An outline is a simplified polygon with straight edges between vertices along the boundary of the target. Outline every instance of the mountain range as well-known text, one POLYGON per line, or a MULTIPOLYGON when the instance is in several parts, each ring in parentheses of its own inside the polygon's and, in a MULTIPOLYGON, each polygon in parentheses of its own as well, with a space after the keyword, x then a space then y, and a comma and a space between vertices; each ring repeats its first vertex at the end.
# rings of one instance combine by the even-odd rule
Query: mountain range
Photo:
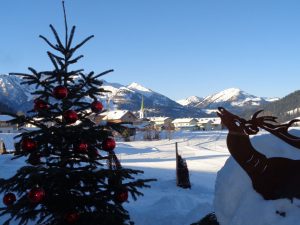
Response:
POLYGON ((188 106, 201 109, 208 114, 214 113, 218 107, 223 107, 238 114, 243 114, 244 111, 248 111, 260 107, 262 108, 269 103, 280 99, 278 98, 270 98, 258 97, 245 92, 237 88, 230 88, 220 92, 210 95, 204 98, 202 98, 195 96, 190 97, 184 100, 176 101, 179 103, 188 106))
MULTIPOLYGON (((101 98, 106 109, 123 109, 130 110, 137 114, 141 107, 141 102, 144 101, 144 106, 147 116, 166 116, 174 118, 187 117, 208 117, 215 116, 216 107, 222 106, 236 114, 249 116, 252 113, 262 108, 269 113, 286 119, 290 119, 300 115, 300 91, 297 91, 281 99, 277 98, 267 98, 255 96, 237 88, 230 88, 203 98, 202 97, 192 96, 186 99, 175 101, 161 94, 143 86, 137 83, 133 83, 125 85, 103 81, 103 88, 111 92, 101 98)), ((0 112, 14 112, 21 111, 26 112, 32 109, 34 97, 30 94, 35 87, 20 84, 22 80, 19 77, 6 75, 0 75, 0 112)))

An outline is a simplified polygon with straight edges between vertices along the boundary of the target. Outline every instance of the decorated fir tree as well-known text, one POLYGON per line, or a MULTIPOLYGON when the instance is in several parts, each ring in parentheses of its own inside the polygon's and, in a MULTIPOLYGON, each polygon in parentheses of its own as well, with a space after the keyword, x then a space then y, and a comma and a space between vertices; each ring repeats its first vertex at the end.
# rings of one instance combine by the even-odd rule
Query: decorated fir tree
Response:
POLYGON ((72 224, 81 225, 108 225, 131 224, 128 212, 123 208, 122 203, 126 201, 130 193, 134 199, 143 194, 137 189, 144 187, 150 187, 146 183, 153 179, 135 179, 134 175, 142 173, 142 171, 123 168, 115 155, 114 150, 116 144, 112 136, 112 130, 122 131, 121 125, 102 122, 96 124, 91 118, 103 111, 103 107, 99 99, 105 92, 99 77, 113 71, 109 70, 96 75, 93 71, 87 74, 81 69, 75 70, 68 69, 84 56, 75 56, 76 51, 94 36, 90 36, 77 45, 72 44, 75 31, 74 25, 69 33, 64 8, 65 28, 65 37, 63 41, 53 26, 49 25, 55 37, 55 45, 44 36, 40 36, 56 53, 48 51, 47 53, 54 67, 53 70, 39 72, 29 67, 30 74, 20 73, 14 73, 10 75, 22 76, 24 84, 35 85, 37 89, 31 94, 35 96, 33 109, 24 116, 15 115, 15 122, 34 125, 38 129, 21 133, 18 137, 20 141, 16 145, 16 151, 14 159, 20 157, 27 157, 26 162, 29 164, 19 169, 13 177, 0 180, 0 192, 4 194, 3 201, 5 207, 0 208, 0 216, 9 215, 8 220, 3 224, 26 224, 33 219, 35 224, 60 225, 72 224))

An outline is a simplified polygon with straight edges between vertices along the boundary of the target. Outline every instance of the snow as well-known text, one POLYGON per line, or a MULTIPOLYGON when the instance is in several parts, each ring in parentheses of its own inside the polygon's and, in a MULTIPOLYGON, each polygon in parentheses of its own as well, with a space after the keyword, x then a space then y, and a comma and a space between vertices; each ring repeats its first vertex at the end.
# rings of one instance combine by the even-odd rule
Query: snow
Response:
POLYGON ((280 98, 276 97, 264 97, 262 98, 268 102, 272 102, 280 100, 280 98))
POLYGON ((137 90, 144 92, 152 92, 150 89, 146 88, 139 84, 135 82, 131 83, 131 84, 127 86, 127 88, 137 90))
MULTIPOLYGON (((142 178, 156 178, 157 181, 151 183, 151 188, 142 189, 144 196, 135 201, 131 199, 123 205, 129 212, 132 220, 138 225, 178 225, 188 225, 199 220, 202 217, 213 210, 214 186, 217 172, 223 165, 229 155, 225 145, 226 132, 175 132, 171 140, 164 139, 156 141, 117 142, 116 152, 123 166, 143 170, 145 174, 138 176, 142 178), (175 142, 178 142, 179 152, 186 160, 189 168, 192 187, 191 189, 183 189, 176 186, 175 169, 175 142)), ((24 159, 19 159, 14 161, 10 161, 11 155, 0 155, 0 177, 8 178, 13 175, 18 168, 24 165, 24 159)), ((0 138, 3 138, 5 142, 9 140, 4 134, 0 134, 0 138)), ((166 133, 162 133, 160 138, 165 138, 166 133)), ((5 218, 0 218, 0 225, 3 220, 5 218)), ((141 140, 138 135, 136 139, 141 140)))
POLYGON ((221 118, 217 117, 207 117, 205 118, 195 118, 201 123, 206 123, 211 122, 215 124, 221 124, 221 118))
POLYGON ((158 123, 162 123, 169 119, 171 120, 170 117, 148 117, 146 118, 153 122, 158 123))
POLYGON ((218 112, 218 109, 202 109, 203 112, 207 114, 211 114, 216 115, 216 112, 218 112))
POLYGON ((207 108, 212 109, 216 108, 222 104, 227 103, 234 107, 253 106, 258 106, 262 104, 262 103, 266 101, 264 99, 247 93, 237 88, 229 88, 215 94, 207 96, 201 103, 202 105, 206 105, 207 108))
POLYGON ((204 101, 208 99, 210 99, 210 101, 218 102, 222 102, 230 100, 234 97, 239 95, 241 91, 240 89, 236 88, 229 88, 213 95, 210 95, 205 98, 204 101))
POLYGON ((173 119, 172 123, 189 123, 193 121, 194 119, 197 123, 197 120, 194 118, 178 118, 174 120, 173 119))
POLYGON ((142 95, 147 97, 151 97, 154 92, 151 90, 135 82, 132 83, 126 87, 130 90, 141 94, 142 94, 142 95))
MULTIPOLYGON (((203 217, 210 212, 215 211, 221 225, 295 225, 299 224, 300 200, 296 200, 292 203, 288 200, 284 199, 272 201, 266 201, 257 193, 253 190, 251 182, 246 174, 230 156, 226 144, 227 131, 181 131, 172 133, 172 140, 165 139, 167 133, 161 133, 161 140, 153 141, 142 141, 142 134, 138 133, 134 142, 117 142, 116 154, 124 167, 143 170, 144 174, 136 178, 157 178, 156 182, 151 182, 151 188, 142 189, 144 196, 135 201, 131 199, 123 205, 129 212, 132 220, 138 225, 189 225, 203 217), (187 162, 190 173, 192 189, 182 189, 176 186, 175 169, 175 142, 178 142, 179 152, 187 162), (286 212, 286 217, 279 216, 275 211, 286 212)), ((251 138, 254 147, 270 157, 278 156, 296 159, 300 159, 300 151, 286 144, 269 134, 264 133, 251 138)), ((24 157, 11 162, 11 155, 0 155, 0 177, 8 178, 13 175, 17 169, 24 165, 24 157)), ((0 134, 0 138, 4 140, 8 146, 13 146, 12 134, 0 134)), ((293 133, 300 134, 300 131, 292 131, 293 133)), ((0 218, 1 224, 4 218, 0 218)))
POLYGON ((18 91, 22 90, 22 95, 26 96, 26 101, 29 101, 33 99, 33 96, 29 93, 35 91, 36 91, 36 89, 35 85, 27 85, 23 84, 23 88, 22 85, 20 83, 24 81, 20 77, 12 75, 5 74, 1 74, 0 77, 0 82, 1 92, 3 92, 3 95, 9 97, 21 98, 23 97, 19 96, 20 92, 18 91))
POLYGON ((286 114, 292 115, 297 114, 300 110, 300 109, 298 106, 297 108, 287 111, 286 114))
POLYGON ((197 96, 191 96, 189 97, 188 98, 176 101, 178 103, 181 105, 186 106, 190 105, 194 105, 201 102, 204 99, 197 96))
POLYGON ((112 111, 109 111, 99 114, 104 117, 104 120, 117 120, 122 118, 125 114, 131 112, 127 110, 116 110, 112 111))
POLYGON ((14 119, 14 117, 7 115, 0 115, 0 121, 8 121, 14 119))
MULTIPOLYGON (((238 165, 234 159, 230 157, 225 164, 225 165, 218 173, 215 189, 215 194, 214 207, 218 220, 221 225, 265 225, 269 224, 276 225, 299 225, 300 203, 300 199, 294 199, 293 203, 290 200, 286 199, 271 200, 267 201, 253 189, 251 180, 243 169, 238 165), (279 213, 284 213, 285 217, 280 215, 279 213)), ((256 135, 251 140, 253 146, 268 157, 283 157, 293 159, 300 159, 300 151, 275 137, 269 134, 256 135)), ((300 136, 300 130, 290 131, 298 136, 300 136)))

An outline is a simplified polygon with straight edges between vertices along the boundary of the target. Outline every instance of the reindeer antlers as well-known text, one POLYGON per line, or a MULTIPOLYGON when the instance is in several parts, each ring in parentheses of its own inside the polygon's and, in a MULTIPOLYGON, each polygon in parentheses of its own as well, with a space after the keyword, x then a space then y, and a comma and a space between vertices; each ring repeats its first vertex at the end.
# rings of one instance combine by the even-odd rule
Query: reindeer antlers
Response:
POLYGON ((300 122, 300 120, 298 119, 291 120, 290 122, 283 124, 278 124, 277 119, 277 117, 271 116, 264 116, 258 117, 258 114, 262 112, 264 110, 260 110, 260 111, 255 112, 252 117, 251 120, 247 121, 249 123, 253 126, 259 127, 267 131, 286 142, 287 143, 297 148, 300 148, 300 137, 295 136, 290 134, 287 130, 296 122, 300 122), (276 124, 268 123, 269 122, 277 123, 276 124))
POLYGON ((252 117, 250 121, 254 123, 261 122, 263 122, 268 121, 277 123, 277 117, 271 116, 265 116, 257 117, 259 113, 263 112, 265 110, 260 110, 256 112, 255 112, 252 117))

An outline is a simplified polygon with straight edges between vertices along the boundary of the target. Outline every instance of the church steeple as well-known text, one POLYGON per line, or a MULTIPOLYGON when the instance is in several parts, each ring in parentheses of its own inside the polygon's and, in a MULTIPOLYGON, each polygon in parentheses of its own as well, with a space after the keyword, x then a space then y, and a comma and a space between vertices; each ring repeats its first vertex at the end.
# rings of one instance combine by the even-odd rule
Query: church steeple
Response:
POLYGON ((139 115, 140 119, 143 119, 145 115, 144 114, 144 98, 142 94, 142 96, 141 107, 139 115))

